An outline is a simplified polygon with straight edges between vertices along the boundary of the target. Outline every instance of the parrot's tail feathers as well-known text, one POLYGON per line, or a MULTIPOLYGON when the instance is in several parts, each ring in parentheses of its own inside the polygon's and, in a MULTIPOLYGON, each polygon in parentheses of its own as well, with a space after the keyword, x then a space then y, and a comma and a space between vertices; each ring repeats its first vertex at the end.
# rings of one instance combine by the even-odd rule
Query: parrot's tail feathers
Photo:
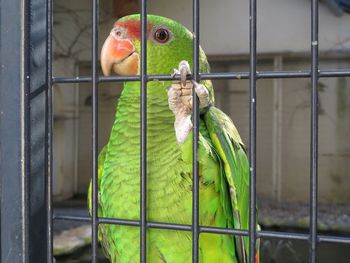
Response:
POLYGON ((255 257, 255 263, 259 263, 260 262, 259 257, 260 259, 259 255, 259 251, 258 251, 255 257))

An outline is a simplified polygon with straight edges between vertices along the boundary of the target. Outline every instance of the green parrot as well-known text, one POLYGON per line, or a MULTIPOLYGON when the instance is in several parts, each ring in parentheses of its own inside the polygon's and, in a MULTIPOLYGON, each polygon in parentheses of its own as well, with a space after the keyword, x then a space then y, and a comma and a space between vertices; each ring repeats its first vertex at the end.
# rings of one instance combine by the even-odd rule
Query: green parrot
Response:
MULTIPOLYGON (((150 81, 147 85, 147 221, 181 224, 192 224, 192 88, 199 97, 200 115, 200 127, 198 156, 200 181, 199 192, 199 220, 201 226, 228 228, 248 229, 249 213, 249 166, 245 148, 238 132, 230 118, 214 106, 214 93, 211 81, 206 80, 199 83, 186 79, 192 65, 192 48, 193 34, 181 24, 165 17, 147 15, 147 74, 180 74, 182 79, 171 81, 150 81)), ((125 82, 121 95, 118 101, 115 118, 108 143, 101 152, 98 159, 98 217, 140 220, 140 82, 125 82)), ((123 75, 136 75, 140 73, 140 16, 136 14, 121 18, 114 25, 102 48, 101 55, 101 64, 104 75, 108 76, 112 73, 123 75)), ((147 229, 147 261, 152 263, 163 262, 172 263, 191 262, 192 245, 192 232, 160 229, 147 229)), ((201 233, 199 241, 199 262, 242 263, 247 262, 249 251, 248 237, 201 233)), ((111 262, 131 263, 140 261, 139 228, 131 226, 109 225, 99 225, 99 239, 111 262)), ((204 51, 200 49, 200 72, 209 73, 209 65, 204 51)), ((88 204, 91 212, 91 185, 90 183, 88 204)), ((258 247, 255 261, 259 261, 258 247)))

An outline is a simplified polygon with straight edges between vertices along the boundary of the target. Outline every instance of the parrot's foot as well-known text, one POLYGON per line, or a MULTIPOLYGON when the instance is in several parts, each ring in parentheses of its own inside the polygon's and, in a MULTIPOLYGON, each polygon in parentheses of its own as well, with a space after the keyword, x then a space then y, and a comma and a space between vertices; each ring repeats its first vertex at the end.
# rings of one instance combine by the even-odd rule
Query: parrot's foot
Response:
POLYGON ((187 80, 187 75, 191 73, 189 65, 187 61, 181 61, 179 64, 179 69, 174 69, 173 75, 178 74, 180 75, 180 81, 173 81, 172 85, 168 89, 168 99, 169 107, 173 112, 175 116, 175 122, 174 124, 176 136, 178 143, 182 143, 185 141, 193 126, 191 119, 192 109, 192 92, 193 86, 199 99, 199 106, 201 109, 209 106, 210 104, 208 91, 206 87, 200 84, 193 80, 187 80))

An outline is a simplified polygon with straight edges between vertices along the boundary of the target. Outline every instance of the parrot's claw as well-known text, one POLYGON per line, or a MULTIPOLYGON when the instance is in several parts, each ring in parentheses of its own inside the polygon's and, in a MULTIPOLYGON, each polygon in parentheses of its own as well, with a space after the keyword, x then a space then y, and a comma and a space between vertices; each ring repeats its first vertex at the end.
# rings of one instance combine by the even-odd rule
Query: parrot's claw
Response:
POLYGON ((168 89, 168 99, 169 107, 173 112, 175 116, 175 121, 174 125, 176 134, 177 141, 180 143, 184 142, 191 130, 193 126, 191 119, 192 109, 192 92, 193 87, 199 99, 199 107, 202 109, 210 106, 209 93, 207 89, 204 85, 200 84, 193 80, 187 80, 187 75, 191 73, 189 63, 186 61, 181 61, 179 64, 179 68, 173 70, 172 77, 179 73, 180 77, 180 81, 174 80, 172 84, 168 89))
POLYGON ((199 107, 202 109, 207 107, 210 106, 209 94, 208 90, 204 85, 200 84, 193 80, 192 81, 193 85, 195 89, 195 91, 199 99, 199 107))
POLYGON ((189 63, 186 61, 184 60, 180 62, 179 65, 178 69, 173 69, 173 71, 171 75, 173 78, 176 75, 180 75, 180 83, 183 88, 186 86, 187 76, 187 75, 191 74, 189 63))

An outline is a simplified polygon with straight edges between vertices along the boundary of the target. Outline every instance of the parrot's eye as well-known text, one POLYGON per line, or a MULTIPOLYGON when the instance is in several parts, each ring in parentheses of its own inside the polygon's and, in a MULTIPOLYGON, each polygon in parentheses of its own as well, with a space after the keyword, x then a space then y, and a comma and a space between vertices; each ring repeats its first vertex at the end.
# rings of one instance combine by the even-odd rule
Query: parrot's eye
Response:
POLYGON ((154 38, 157 42, 161 43, 165 43, 169 41, 170 37, 170 33, 167 29, 163 28, 161 28, 157 29, 154 33, 154 38))

